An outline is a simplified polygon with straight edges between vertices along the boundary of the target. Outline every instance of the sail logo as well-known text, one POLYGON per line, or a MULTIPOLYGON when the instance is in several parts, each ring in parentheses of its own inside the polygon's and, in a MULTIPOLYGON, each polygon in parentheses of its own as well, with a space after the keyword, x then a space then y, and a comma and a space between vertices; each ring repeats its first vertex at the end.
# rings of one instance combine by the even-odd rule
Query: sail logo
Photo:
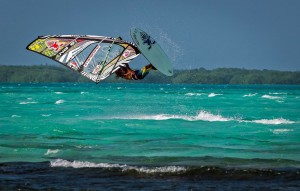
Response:
POLYGON ((155 40, 151 39, 151 38, 148 34, 144 32, 140 32, 141 38, 143 42, 143 44, 147 44, 148 45, 148 49, 149 51, 152 47, 152 45, 156 43, 155 40))
POLYGON ((56 52, 58 52, 60 48, 61 47, 65 44, 63 43, 61 43, 57 40, 50 40, 45 43, 48 48, 54 50, 56 52))
POLYGON ((64 54, 72 47, 77 43, 77 39, 75 39, 69 43, 65 48, 58 53, 59 56, 62 56, 64 54))
POLYGON ((131 51, 129 50, 125 50, 124 54, 123 52, 123 57, 126 58, 131 54, 131 51))

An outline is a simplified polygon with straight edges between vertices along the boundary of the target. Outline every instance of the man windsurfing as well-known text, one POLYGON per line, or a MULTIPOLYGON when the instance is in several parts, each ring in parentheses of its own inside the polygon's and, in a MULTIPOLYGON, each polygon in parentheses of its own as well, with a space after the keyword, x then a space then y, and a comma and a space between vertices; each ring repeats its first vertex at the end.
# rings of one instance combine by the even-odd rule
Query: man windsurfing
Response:
POLYGON ((39 36, 26 47, 29 50, 52 59, 85 77, 97 83, 105 79, 114 73, 119 77, 129 80, 140 80, 145 78, 151 70, 157 70, 167 76, 173 76, 173 69, 170 60, 155 40, 143 31, 137 28, 131 28, 131 36, 134 42, 134 43, 122 40, 122 38, 115 38, 103 36, 85 35, 51 35, 39 36), (128 63, 142 53, 150 63, 139 70, 133 70, 129 67, 128 63))

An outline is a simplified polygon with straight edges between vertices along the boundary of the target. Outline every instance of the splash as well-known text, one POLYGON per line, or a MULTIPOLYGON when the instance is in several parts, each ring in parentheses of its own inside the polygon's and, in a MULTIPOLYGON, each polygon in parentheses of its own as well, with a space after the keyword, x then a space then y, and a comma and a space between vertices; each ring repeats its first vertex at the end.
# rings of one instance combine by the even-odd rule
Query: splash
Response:
POLYGON ((171 39, 167 33, 161 30, 159 35, 159 39, 158 40, 163 47, 163 48, 166 52, 169 57, 170 57, 171 61, 175 66, 180 64, 178 63, 183 55, 183 49, 176 43, 171 39))
POLYGON ((201 110, 203 111, 200 111, 196 117, 196 120, 208 121, 212 122, 217 121, 229 121, 233 120, 232 118, 228 118, 224 117, 219 114, 216 115, 206 111, 201 110))

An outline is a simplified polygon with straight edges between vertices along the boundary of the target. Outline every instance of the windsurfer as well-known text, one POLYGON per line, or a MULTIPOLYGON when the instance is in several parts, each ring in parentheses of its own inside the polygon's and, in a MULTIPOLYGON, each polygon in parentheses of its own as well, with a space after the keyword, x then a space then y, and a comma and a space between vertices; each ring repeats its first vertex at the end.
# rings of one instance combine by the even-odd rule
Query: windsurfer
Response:
POLYGON ((115 73, 117 78, 119 77, 123 78, 127 80, 139 80, 143 79, 148 75, 151 70, 158 70, 151 64, 149 64, 143 67, 142 69, 138 70, 132 70, 126 62, 125 66, 120 66, 120 67, 115 73))

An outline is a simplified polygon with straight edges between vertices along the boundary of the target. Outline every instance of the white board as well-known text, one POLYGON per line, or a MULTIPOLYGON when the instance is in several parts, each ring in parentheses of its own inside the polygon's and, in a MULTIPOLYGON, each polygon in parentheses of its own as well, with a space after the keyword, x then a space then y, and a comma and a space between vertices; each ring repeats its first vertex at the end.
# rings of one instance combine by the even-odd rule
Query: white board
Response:
POLYGON ((167 76, 172 76, 173 74, 173 68, 170 60, 166 54, 157 42, 149 35, 145 32, 140 29, 136 28, 132 28, 130 32, 132 38, 135 44, 140 51, 151 64, 158 70, 162 73, 167 76))

